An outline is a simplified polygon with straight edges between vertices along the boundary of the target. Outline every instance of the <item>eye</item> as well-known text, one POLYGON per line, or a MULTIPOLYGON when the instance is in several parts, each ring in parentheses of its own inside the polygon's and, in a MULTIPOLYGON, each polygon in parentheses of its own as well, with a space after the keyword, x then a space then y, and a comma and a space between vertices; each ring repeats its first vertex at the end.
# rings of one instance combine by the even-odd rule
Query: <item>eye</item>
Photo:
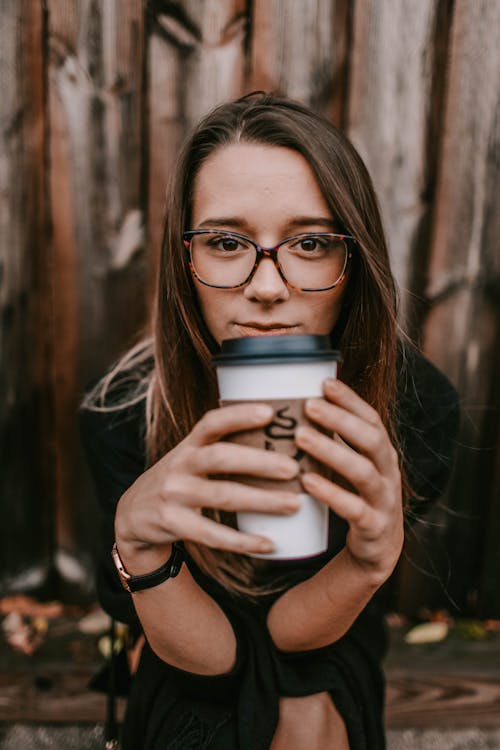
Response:
POLYGON ((220 237, 219 243, 220 247, 224 250, 228 252, 234 251, 238 249, 240 245, 239 241, 231 236, 220 237))
POLYGON ((207 245, 220 251, 228 254, 247 249, 248 245, 238 238, 231 235, 216 235, 207 237, 207 245))
POLYGON ((321 252, 328 246, 328 238, 326 237, 315 235, 304 235, 300 237, 297 237, 288 244, 288 248, 292 251, 304 255, 310 255, 321 252))
POLYGON ((299 243, 300 249, 307 252, 311 252, 317 250, 320 246, 320 239, 312 236, 308 236, 301 239, 299 243))

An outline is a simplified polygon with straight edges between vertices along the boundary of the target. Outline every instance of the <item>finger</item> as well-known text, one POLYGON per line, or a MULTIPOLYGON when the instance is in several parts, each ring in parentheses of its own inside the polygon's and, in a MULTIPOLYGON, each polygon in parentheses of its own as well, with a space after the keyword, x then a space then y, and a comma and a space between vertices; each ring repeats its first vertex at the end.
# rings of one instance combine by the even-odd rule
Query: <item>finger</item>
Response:
POLYGON ((307 472, 300 478, 307 493, 327 505, 339 516, 348 522, 350 526, 356 526, 361 530, 367 530, 371 527, 375 514, 370 505, 361 497, 345 489, 314 472, 307 472))
POLYGON ((200 446, 217 441, 229 434, 258 428, 268 424, 274 413, 271 406, 256 402, 250 402, 222 407, 208 411, 195 426, 190 435, 190 442, 200 446))
POLYGON ((377 411, 345 383, 340 380, 331 378, 327 378, 323 384, 323 391, 327 399, 346 409, 359 417, 366 422, 375 426, 382 424, 380 417, 377 411))
POLYGON ((170 477, 168 490, 170 496, 175 497, 191 507, 198 508, 212 508, 228 512, 254 512, 276 514, 293 514, 300 508, 300 501, 297 493, 257 488, 236 482, 223 480, 203 479, 199 477, 180 476, 178 479, 170 477))
POLYGON ((299 465, 297 461, 286 455, 273 451, 267 451, 249 446, 230 443, 214 443, 202 447, 195 451, 192 457, 192 471, 199 475, 228 474, 241 474, 272 479, 289 480, 298 475, 299 465))
POLYGON ((179 525, 183 528, 180 538, 186 541, 192 541, 209 547, 243 554, 258 553, 270 553, 275 549, 272 541, 266 537, 244 533, 223 524, 194 513, 187 509, 179 509, 178 516, 179 525))
POLYGON ((388 470, 396 467, 398 463, 396 452, 381 421, 376 426, 344 408, 323 399, 311 399, 306 402, 305 411, 307 416, 328 431, 337 433, 348 443, 373 461, 379 470, 384 473, 388 470))
POLYGON ((345 478, 367 499, 374 505, 383 505, 384 495, 382 491, 382 477, 372 461, 366 457, 324 435, 311 427, 301 426, 296 431, 295 441, 297 445, 326 466, 331 468, 345 478))

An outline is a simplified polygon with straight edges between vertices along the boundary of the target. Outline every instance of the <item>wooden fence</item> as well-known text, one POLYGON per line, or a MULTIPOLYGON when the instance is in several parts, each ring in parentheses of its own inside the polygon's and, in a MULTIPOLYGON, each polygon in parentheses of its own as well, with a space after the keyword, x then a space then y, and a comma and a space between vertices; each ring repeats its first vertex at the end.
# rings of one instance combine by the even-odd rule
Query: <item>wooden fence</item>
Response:
POLYGON ((346 131, 366 161, 377 187, 390 241, 394 269, 402 291, 402 315, 411 334, 460 390, 464 408, 458 463, 446 501, 436 509, 402 567, 399 606, 414 612, 421 604, 495 616, 500 615, 500 451, 499 447, 500 217, 500 2, 496 0, 65 0, 0 0, 0 430, 1 434, 0 571, 2 590, 37 590, 63 595, 54 588, 68 582, 68 590, 91 591, 90 565, 96 534, 96 511, 78 440, 75 413, 82 388, 131 342, 147 314, 149 290, 159 248, 165 184, 184 133, 211 105, 255 89, 275 90, 307 102, 346 131))

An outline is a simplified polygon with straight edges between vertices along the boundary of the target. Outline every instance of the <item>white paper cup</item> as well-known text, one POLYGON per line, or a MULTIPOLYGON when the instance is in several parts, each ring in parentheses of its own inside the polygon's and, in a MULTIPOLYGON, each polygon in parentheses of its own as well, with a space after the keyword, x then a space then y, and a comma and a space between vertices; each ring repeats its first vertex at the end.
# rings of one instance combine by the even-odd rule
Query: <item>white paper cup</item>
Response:
MULTIPOLYGON (((271 423, 261 430, 246 431, 229 436, 228 440, 289 454, 299 461, 302 470, 322 470, 308 456, 298 449, 294 442, 294 433, 298 425, 308 421, 304 414, 303 405, 305 399, 322 396, 322 383, 326 378, 337 377, 337 363, 341 358, 339 352, 331 349, 328 336, 299 335, 295 336, 270 336, 230 339, 222 342, 221 352, 212 359, 217 374, 221 404, 248 402, 270 403, 276 415, 271 423)), ((289 481, 269 480, 247 476, 234 478, 262 488, 286 489, 298 492, 301 502, 300 509, 292 516, 247 512, 237 513, 238 528, 245 532, 267 536, 275 545, 274 553, 254 555, 270 559, 289 559, 309 557, 324 552, 328 546, 328 508, 303 492, 299 478, 289 481)))

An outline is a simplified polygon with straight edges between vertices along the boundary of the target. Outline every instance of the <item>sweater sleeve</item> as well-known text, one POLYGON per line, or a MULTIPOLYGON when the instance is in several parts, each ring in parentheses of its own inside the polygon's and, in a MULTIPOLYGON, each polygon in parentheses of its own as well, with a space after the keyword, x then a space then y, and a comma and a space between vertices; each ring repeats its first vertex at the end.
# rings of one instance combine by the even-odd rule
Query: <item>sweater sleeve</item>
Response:
POLYGON ((114 541, 114 519, 117 504, 121 496, 145 469, 145 454, 142 437, 144 433, 143 403, 125 409, 106 411, 96 411, 89 409, 81 409, 79 416, 81 437, 90 471, 93 479, 101 512, 101 539, 97 573, 97 594, 103 609, 116 620, 135 626, 139 625, 131 595, 123 589, 111 557, 111 551, 114 541))

